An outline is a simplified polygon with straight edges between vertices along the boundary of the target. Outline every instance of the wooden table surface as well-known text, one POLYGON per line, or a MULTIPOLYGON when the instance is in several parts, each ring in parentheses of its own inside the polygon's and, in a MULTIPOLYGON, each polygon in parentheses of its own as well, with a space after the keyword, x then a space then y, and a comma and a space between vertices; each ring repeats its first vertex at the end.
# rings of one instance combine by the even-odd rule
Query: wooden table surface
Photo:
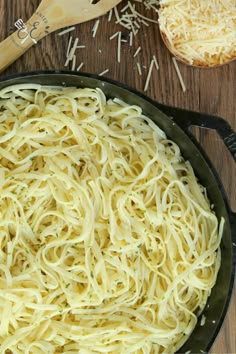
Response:
MULTIPOLYGON (((8 68, 2 75, 17 73, 42 69, 71 69, 71 62, 69 67, 64 67, 69 36, 72 35, 73 39, 79 37, 79 45, 87 46, 76 51, 76 68, 82 61, 84 65, 81 71, 93 73, 100 73, 105 70, 110 69, 106 76, 126 84, 143 92, 149 66, 153 55, 157 58, 160 68, 158 72, 154 68, 147 95, 160 102, 188 109, 205 112, 224 117, 236 131, 236 61, 223 67, 212 69, 195 69, 179 63, 179 67, 186 85, 186 93, 182 91, 172 63, 172 57, 163 44, 159 34, 157 25, 143 26, 135 38, 132 46, 129 45, 128 32, 115 23, 114 16, 109 23, 106 15, 100 21, 96 37, 92 38, 92 29, 96 20, 76 26, 76 30, 63 36, 58 36, 58 31, 46 37, 30 49, 27 53, 8 68), (117 31, 122 31, 122 39, 127 39, 127 42, 122 42, 121 55, 121 62, 117 63, 117 37, 109 41, 109 37, 117 31), (136 65, 138 61, 142 67, 142 76, 140 76, 136 65), (140 45, 142 50, 134 59, 133 55, 140 45)), ((232 158, 215 132, 203 129, 195 129, 195 134, 213 162, 222 180, 232 208, 236 212, 236 168, 232 158)), ((17 19, 27 20, 37 7, 40 1, 20 0, 0 0, 0 40, 2 40, 15 30, 14 23, 17 19)), ((231 354, 236 354, 235 332, 236 328, 236 286, 234 291, 228 312, 222 328, 212 348, 210 353, 231 354)), ((154 12, 144 10, 144 6, 136 3, 142 14, 158 18, 154 12)), ((126 5, 124 0, 121 6, 126 5)))

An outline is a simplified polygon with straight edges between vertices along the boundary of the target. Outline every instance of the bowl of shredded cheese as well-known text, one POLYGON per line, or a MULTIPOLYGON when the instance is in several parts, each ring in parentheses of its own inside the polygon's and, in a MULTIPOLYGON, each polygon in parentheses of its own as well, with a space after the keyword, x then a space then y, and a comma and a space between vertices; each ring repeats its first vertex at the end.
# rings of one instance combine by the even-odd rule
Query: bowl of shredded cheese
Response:
POLYGON ((87 75, 54 72, 23 75, 0 82, 0 228, 1 232, 0 247, 0 299, 0 344, 2 353, 51 353, 92 353, 169 354, 177 351, 198 353, 208 351, 222 323, 231 294, 233 274, 232 259, 232 233, 228 208, 221 187, 198 148, 174 120, 160 112, 154 102, 116 83, 87 75))
POLYGON ((204 1, 200 0, 196 0, 188 1, 189 0, 179 1, 163 0, 160 2, 159 17, 159 25, 161 34, 164 42, 173 55, 183 62, 192 66, 203 67, 213 67, 220 66, 235 60, 236 56, 236 4, 235 0, 227 0, 223 1, 217 0, 208 0, 204 1))

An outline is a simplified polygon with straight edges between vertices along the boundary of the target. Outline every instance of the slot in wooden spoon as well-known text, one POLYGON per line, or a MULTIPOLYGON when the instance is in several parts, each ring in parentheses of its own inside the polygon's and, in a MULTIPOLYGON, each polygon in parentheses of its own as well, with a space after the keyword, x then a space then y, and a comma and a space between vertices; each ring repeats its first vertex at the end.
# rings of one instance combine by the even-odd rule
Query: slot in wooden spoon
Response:
POLYGON ((70 26, 91 20, 104 14, 123 0, 42 0, 36 11, 25 24, 20 18, 14 25, 19 29, 0 43, 0 73, 27 51, 31 47, 48 34, 65 27, 70 26))

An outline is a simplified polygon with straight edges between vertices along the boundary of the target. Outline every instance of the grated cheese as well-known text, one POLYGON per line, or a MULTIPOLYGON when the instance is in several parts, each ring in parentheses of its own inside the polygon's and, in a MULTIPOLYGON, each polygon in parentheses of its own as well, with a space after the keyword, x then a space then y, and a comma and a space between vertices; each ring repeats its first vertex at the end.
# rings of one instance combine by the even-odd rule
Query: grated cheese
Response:
POLYGON ((73 55, 72 62, 72 66, 71 70, 74 71, 76 66, 76 55, 73 55))
MULTIPOLYGON (((117 6, 114 10, 116 19, 116 24, 118 24, 131 31, 135 37, 137 35, 142 26, 142 25, 149 26, 149 22, 158 24, 158 20, 143 15, 139 12, 136 9, 135 4, 130 1, 128 1, 128 2, 118 13, 117 6)), ((160 1, 156 0, 147 0, 143 2, 142 0, 140 1, 135 1, 141 3, 149 10, 152 9, 156 12, 157 12, 157 7, 160 1)))
POLYGON ((141 66, 139 62, 137 63, 136 63, 139 75, 141 76, 142 74, 141 66))
POLYGON ((73 27, 70 27, 58 33, 58 36, 61 36, 75 30, 75 29, 74 25, 73 27))
POLYGON ((99 76, 102 76, 109 72, 109 69, 107 69, 105 70, 100 73, 99 72, 99 76))
POLYGON ((157 72, 159 69, 159 64, 158 63, 155 55, 153 55, 154 64, 156 68, 157 72))
POLYGON ((146 92, 148 89, 150 81, 153 68, 154 64, 154 60, 152 59, 150 64, 146 80, 144 88, 144 92, 146 92))
POLYGON ((65 62, 64 65, 66 68, 68 66, 70 61, 71 61, 70 57, 67 57, 65 62))
POLYGON ((113 10, 114 9, 111 9, 108 14, 108 22, 110 22, 112 18, 113 10))
POLYGON ((96 21, 93 27, 92 32, 92 37, 95 38, 100 22, 100 19, 96 20, 96 21))
POLYGON ((109 39, 111 40, 115 38, 117 35, 118 37, 119 32, 118 31, 111 36, 110 37, 109 39))
POLYGON ((180 72, 178 64, 176 58, 173 57, 172 59, 176 72, 182 88, 183 92, 186 92, 186 87, 184 83, 183 78, 180 72))
POLYGON ((82 70, 81 69, 84 65, 84 63, 82 61, 79 66, 78 66, 76 70, 78 71, 82 70))
POLYGON ((129 43, 131 47, 133 44, 133 32, 130 32, 129 37, 129 43))
POLYGON ((68 44, 66 53, 66 57, 70 56, 69 55, 70 50, 71 48, 72 40, 72 36, 70 36, 68 44))
MULTIPOLYGON (((110 40, 117 38, 117 63, 121 63, 121 47, 122 43, 126 43, 131 47, 138 42, 135 37, 139 32, 143 26, 147 27, 151 24, 158 24, 158 12, 159 0, 132 0, 130 1, 126 1, 123 7, 119 6, 110 10, 106 19, 109 23, 112 19, 117 25, 118 30, 109 37, 110 40), (127 40, 122 38, 122 33, 118 26, 120 26, 129 31, 127 40), (145 10, 145 15, 138 10, 142 5, 145 10)), ((68 66, 71 61, 71 69, 75 71, 76 65, 76 50, 78 49, 87 48, 83 45, 78 45, 79 38, 74 39, 70 36, 66 52, 66 57, 65 66, 68 66)), ((154 54, 151 59, 147 74, 144 91, 148 90, 152 78, 153 68, 159 71, 159 65, 156 57, 154 54)), ((95 38, 99 29, 100 19, 96 19, 92 28, 92 37, 95 38)), ((137 62, 136 65, 138 73, 141 77, 147 67, 140 62, 137 62)), ((133 58, 137 57, 142 49, 139 45, 133 54, 133 58)), ((59 33, 60 36, 74 30, 73 26, 59 33)), ((101 76, 105 75, 110 69, 106 69, 99 74, 101 76)), ((80 71, 84 65, 82 61, 76 70, 80 71)), ((102 49, 98 49, 98 53, 102 53, 102 49)), ((166 2, 170 0, 162 0, 166 2)))
POLYGON ((122 8, 120 12, 122 13, 128 9, 129 7, 128 3, 127 5, 126 5, 122 8))
POLYGON ((119 22, 120 18, 117 7, 114 8, 114 12, 116 19, 117 22, 118 20, 119 22))
POLYGON ((162 0, 159 12, 159 23, 161 32, 164 40, 173 54, 189 64, 193 65, 208 66, 213 66, 221 64, 236 57, 236 4, 235 0, 222 0, 218 1, 208 0, 184 0, 178 1, 162 0))
POLYGON ((71 61, 74 55, 78 44, 79 39, 77 36, 77 39, 76 37, 73 45, 70 51, 69 52, 68 57, 69 61, 71 61))
POLYGON ((136 57, 140 52, 141 51, 141 47, 139 46, 135 52, 133 56, 134 57, 136 57))
POLYGON ((118 63, 120 63, 121 57, 121 32, 118 32, 118 39, 117 54, 117 59, 118 63))

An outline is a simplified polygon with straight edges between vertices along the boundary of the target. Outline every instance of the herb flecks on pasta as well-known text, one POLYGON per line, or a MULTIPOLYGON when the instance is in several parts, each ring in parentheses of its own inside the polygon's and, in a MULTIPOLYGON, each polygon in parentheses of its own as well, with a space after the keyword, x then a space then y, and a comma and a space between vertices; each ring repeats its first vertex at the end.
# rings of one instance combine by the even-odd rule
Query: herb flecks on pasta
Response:
POLYGON ((220 263, 220 253, 219 248, 223 224, 218 225, 218 221, 210 206, 205 189, 198 183, 190 164, 183 160, 178 146, 173 142, 149 119, 143 115, 141 108, 129 105, 117 99, 107 100, 102 91, 97 89, 53 88, 30 84, 7 87, 0 91, 0 311, 0 341, 1 353, 141 353, 172 353, 183 344, 193 330, 215 282, 220 263))

